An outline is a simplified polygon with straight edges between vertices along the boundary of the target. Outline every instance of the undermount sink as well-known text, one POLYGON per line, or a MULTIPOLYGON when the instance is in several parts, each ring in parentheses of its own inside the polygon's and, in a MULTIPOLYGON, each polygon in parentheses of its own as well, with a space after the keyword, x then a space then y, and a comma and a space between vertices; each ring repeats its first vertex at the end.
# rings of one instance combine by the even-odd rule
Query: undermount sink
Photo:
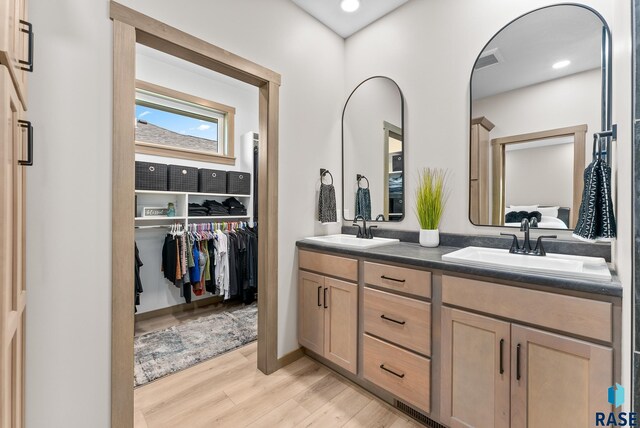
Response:
POLYGON ((352 235, 340 234, 333 235, 321 236, 306 238, 306 239, 319 242, 347 247, 364 249, 373 248, 386 245, 394 244, 400 241, 398 239, 380 238, 376 237, 369 239, 358 238, 352 235))
POLYGON ((543 273, 569 277, 576 277, 610 281, 611 275, 605 259, 601 258, 547 253, 547 256, 534 256, 509 253, 509 250, 478 247, 467 247, 442 256, 443 260, 473 265, 492 266, 508 269, 515 269, 535 273, 543 273))

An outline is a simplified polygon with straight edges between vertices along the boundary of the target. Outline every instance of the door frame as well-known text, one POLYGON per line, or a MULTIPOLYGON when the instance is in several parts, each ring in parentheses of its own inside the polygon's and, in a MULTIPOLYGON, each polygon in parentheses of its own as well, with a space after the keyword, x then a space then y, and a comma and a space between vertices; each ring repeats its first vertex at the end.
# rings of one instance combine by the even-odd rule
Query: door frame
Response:
POLYGON ((505 212, 505 156, 506 146, 516 144, 526 143, 531 141, 556 138, 566 136, 572 136, 574 148, 573 169, 573 198, 569 228, 573 228, 577 222, 579 209, 584 185, 584 179, 583 174, 585 166, 585 141, 588 128, 586 124, 511 136, 496 138, 491 140, 492 162, 492 224, 498 226, 504 224, 505 212))
POLYGON ((139 43, 250 84, 259 88, 259 132, 260 138, 258 184, 258 204, 260 213, 259 234, 258 289, 260 297, 258 301, 258 331, 257 368, 266 374, 274 372, 292 359, 289 355, 279 360, 277 355, 278 225, 278 189, 279 93, 281 76, 275 72, 111 0, 110 17, 113 21, 113 130, 112 153, 112 317, 111 362, 111 426, 119 428, 133 427, 134 401, 133 387, 134 365, 133 352, 134 330, 133 291, 134 285, 134 204, 135 178, 134 174, 135 146, 134 112, 136 79, 135 72, 135 48, 139 43))

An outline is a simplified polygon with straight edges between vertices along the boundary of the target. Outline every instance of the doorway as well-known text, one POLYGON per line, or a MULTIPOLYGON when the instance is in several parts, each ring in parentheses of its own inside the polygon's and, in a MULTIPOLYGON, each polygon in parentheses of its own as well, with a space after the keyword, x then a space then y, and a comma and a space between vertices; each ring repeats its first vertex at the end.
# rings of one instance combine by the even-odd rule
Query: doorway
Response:
POLYGON ((257 368, 268 375, 287 363, 277 358, 277 224, 278 118, 280 75, 270 70, 114 2, 110 2, 114 33, 114 85, 112 209, 112 394, 111 426, 120 428, 133 426, 133 359, 134 319, 131 302, 134 289, 135 221, 131 214, 136 210, 134 165, 135 159, 135 123, 131 118, 135 116, 136 75, 135 70, 136 43, 209 69, 258 88, 258 113, 259 155, 257 197, 260 220, 258 227, 258 288, 257 368))

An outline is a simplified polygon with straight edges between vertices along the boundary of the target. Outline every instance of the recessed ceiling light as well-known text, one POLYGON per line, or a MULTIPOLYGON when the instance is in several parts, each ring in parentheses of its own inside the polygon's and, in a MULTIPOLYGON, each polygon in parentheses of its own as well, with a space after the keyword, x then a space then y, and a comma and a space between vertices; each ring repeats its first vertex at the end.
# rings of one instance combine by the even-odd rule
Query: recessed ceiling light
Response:
POLYGON ((348 12, 348 13, 355 12, 360 6, 360 1, 358 0, 342 0, 340 5, 343 11, 348 12))
POLYGON ((559 69, 564 68, 571 64, 571 61, 569 60, 563 60, 553 64, 552 67, 554 69, 559 69))

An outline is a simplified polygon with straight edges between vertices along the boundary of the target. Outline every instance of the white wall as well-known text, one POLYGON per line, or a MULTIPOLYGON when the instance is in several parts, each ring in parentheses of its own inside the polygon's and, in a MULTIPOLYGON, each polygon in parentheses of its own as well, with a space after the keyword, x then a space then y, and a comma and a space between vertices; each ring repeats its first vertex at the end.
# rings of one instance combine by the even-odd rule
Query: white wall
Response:
MULTIPOLYGON (((111 247, 111 189, 112 25, 108 17, 108 1, 30 0, 30 10, 36 33, 36 71, 31 79, 30 116, 36 125, 36 164, 28 174, 28 266, 29 306, 27 314, 27 427, 109 427, 110 403, 111 247)), ((285 191, 279 193, 279 355, 283 355, 297 347, 296 329, 295 240, 329 230, 316 222, 316 193, 320 167, 329 168, 340 181, 340 114, 344 96, 344 73, 343 40, 287 0, 192 0, 186 3, 167 0, 127 0, 122 3, 281 73, 279 179, 285 191)))
MULTIPOLYGON (((468 218, 469 79, 474 62, 487 41, 505 25, 522 14, 536 8, 562 2, 546 0, 519 2, 504 0, 457 0, 413 0, 348 39, 346 43, 346 93, 364 78, 374 75, 386 75, 397 81, 403 91, 407 102, 405 138, 407 168, 407 217, 400 224, 385 224, 385 228, 417 230, 419 226, 412 211, 416 169, 427 166, 446 167, 452 172, 451 183, 452 193, 440 228, 445 232, 480 234, 498 234, 501 229, 472 226, 468 218)), ((603 15, 613 34, 614 103, 613 108, 613 122, 619 125, 618 148, 614 170, 618 185, 616 201, 619 237, 614 246, 614 262, 623 285, 625 296, 630 296, 631 287, 631 126, 631 20, 630 1, 586 0, 579 3, 593 7, 603 15)), ((623 382, 628 388, 630 380, 630 299, 624 303, 623 320, 623 382)), ((557 234, 569 239, 569 232, 557 234)))
POLYGON ((571 207, 573 203, 573 163, 574 153, 573 144, 558 144, 554 145, 521 149, 507 150, 505 154, 505 200, 506 206, 517 205, 541 205, 567 207, 571 207))
MULTIPOLYGON (((235 113, 234 153, 236 157, 236 165, 227 165, 137 154, 136 160, 148 161, 213 169, 242 171, 251 173, 253 169, 253 144, 241 144, 242 135, 248 132, 259 132, 258 103, 258 88, 206 69, 188 63, 180 59, 157 52, 150 52, 149 48, 138 49, 136 57, 136 77, 141 80, 234 107, 235 113)), ((161 268, 161 251, 167 229, 137 229, 136 240, 142 261, 141 276, 144 291, 141 295, 137 313, 142 313, 172 306, 186 302, 180 295, 180 289, 164 278, 161 268)), ((166 206, 167 196, 159 196, 138 195, 139 206, 143 206, 142 199, 149 206, 166 206)), ((248 210, 248 216, 252 215, 253 207, 252 198, 242 199, 248 210)), ((208 298, 211 294, 205 293, 201 296, 192 295, 192 301, 208 298)), ((199 203, 211 197, 199 197, 191 201, 199 203)), ((214 198, 222 202, 226 197, 214 198)))

